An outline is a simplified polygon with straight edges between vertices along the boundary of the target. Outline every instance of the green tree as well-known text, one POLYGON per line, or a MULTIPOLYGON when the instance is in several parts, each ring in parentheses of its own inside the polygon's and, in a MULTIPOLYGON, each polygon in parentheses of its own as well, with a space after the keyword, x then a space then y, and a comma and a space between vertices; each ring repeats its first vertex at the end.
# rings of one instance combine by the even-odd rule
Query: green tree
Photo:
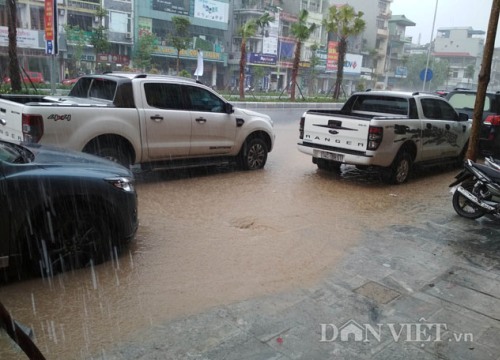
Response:
POLYGON ((470 84, 471 78, 472 80, 475 74, 475 70, 474 65, 470 64, 465 68, 464 73, 464 77, 468 79, 468 84, 470 84))
POLYGON ((64 27, 66 34, 67 42, 68 46, 72 46, 72 57, 70 61, 71 67, 74 69, 78 69, 80 66, 80 61, 82 57, 86 43, 83 29, 81 29, 78 25, 74 26, 66 24, 64 27))
POLYGON ((311 54, 310 60, 309 83, 308 87, 309 89, 309 93, 313 93, 312 94, 316 93, 315 89, 318 72, 317 72, 316 68, 320 63, 320 59, 317 55, 317 51, 319 47, 320 46, 316 43, 310 46, 311 54))
POLYGON ((360 11, 356 12, 352 6, 348 5, 344 5, 340 7, 334 6, 330 6, 327 17, 323 21, 323 25, 328 32, 334 34, 338 39, 338 53, 337 76, 333 97, 334 99, 338 99, 340 95, 340 91, 343 80, 343 70, 347 48, 347 39, 351 36, 360 34, 365 29, 365 22, 362 18, 364 14, 360 11))
POLYGON ((140 68, 143 71, 149 71, 151 68, 151 64, 152 54, 157 47, 157 37, 149 31, 142 30, 138 40, 136 44, 136 47, 133 59, 136 67, 140 68))
POLYGON ((170 36, 170 41, 172 45, 177 51, 176 69, 176 73, 179 74, 180 64, 180 54, 181 50, 187 49, 189 45, 191 40, 189 36, 189 28, 191 24, 188 18, 180 16, 173 16, 172 21, 174 28, 174 32, 170 36))
POLYGON ((310 35, 315 31, 316 27, 315 23, 308 25, 307 20, 309 14, 307 10, 304 9, 299 12, 297 22, 293 23, 291 27, 291 33, 294 38, 295 36, 295 47, 293 63, 292 68, 292 72, 290 96, 291 101, 295 101, 295 91, 297 84, 297 78, 299 69, 301 53, 302 43, 308 39, 309 39, 310 35))
MULTIPOLYGON (((420 77, 420 73, 426 66, 427 58, 427 54, 410 55, 407 62, 407 67, 408 73, 406 79, 401 79, 400 85, 412 91, 422 88, 422 81, 420 77)), ((432 69, 433 74, 432 83, 431 85, 434 89, 446 83, 448 76, 448 72, 449 66, 448 61, 438 60, 431 58, 428 66, 432 69)))
POLYGON ((11 80, 11 87, 12 91, 21 91, 22 87, 21 81, 21 77, 18 59, 17 54, 17 7, 16 0, 7 0, 7 8, 8 14, 7 18, 8 24, 8 44, 9 66, 9 76, 11 80))
POLYGON ((244 100, 245 96, 244 94, 245 76, 246 60, 247 54, 246 52, 247 40, 251 37, 255 36, 260 26, 267 26, 270 21, 275 21, 267 12, 256 19, 251 19, 246 22, 238 29, 238 33, 241 38, 240 50, 241 54, 239 65, 239 94, 240 100, 244 100))
POLYGON ((94 48, 96 59, 96 70, 98 70, 98 54, 106 52, 110 48, 110 44, 107 37, 107 33, 108 29, 103 25, 105 17, 107 16, 107 10, 99 6, 95 11, 94 15, 98 20, 98 26, 93 28, 90 39, 90 43, 94 48))
POLYGON ((244 100, 245 97, 244 92, 245 72, 246 62, 246 47, 247 39, 255 35, 258 28, 256 19, 251 19, 246 22, 239 28, 238 33, 241 37, 241 41, 240 50, 241 53, 239 65, 239 94, 240 100, 244 100))

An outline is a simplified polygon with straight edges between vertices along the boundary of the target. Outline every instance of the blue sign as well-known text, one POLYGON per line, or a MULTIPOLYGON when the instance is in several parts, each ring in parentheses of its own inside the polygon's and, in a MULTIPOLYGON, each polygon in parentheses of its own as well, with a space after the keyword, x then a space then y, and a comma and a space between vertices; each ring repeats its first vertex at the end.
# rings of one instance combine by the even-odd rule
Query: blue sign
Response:
POLYGON ((276 65, 277 63, 277 56, 273 54, 249 53, 248 63, 251 64, 272 65, 276 65))
POLYGON ((433 77, 433 73, 431 69, 427 68, 425 69, 423 69, 420 73, 420 79, 423 81, 430 81, 433 77))
POLYGON ((47 40, 46 43, 46 54, 53 54, 53 44, 52 40, 47 40))

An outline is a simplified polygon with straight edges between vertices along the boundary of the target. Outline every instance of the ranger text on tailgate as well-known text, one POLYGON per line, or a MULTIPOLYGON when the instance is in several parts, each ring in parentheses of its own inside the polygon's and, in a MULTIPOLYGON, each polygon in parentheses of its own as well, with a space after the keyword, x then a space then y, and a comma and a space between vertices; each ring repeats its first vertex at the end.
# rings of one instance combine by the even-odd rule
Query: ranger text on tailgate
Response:
POLYGON ((354 93, 340 110, 309 110, 300 119, 300 139, 298 146, 300 151, 312 156, 312 160, 319 168, 328 170, 339 169, 341 164, 350 164, 362 168, 370 166, 379 168, 386 182, 398 184, 406 181, 414 164, 432 164, 440 162, 449 162, 462 163, 467 147, 471 125, 466 114, 458 114, 445 99, 431 94, 381 91, 354 93))

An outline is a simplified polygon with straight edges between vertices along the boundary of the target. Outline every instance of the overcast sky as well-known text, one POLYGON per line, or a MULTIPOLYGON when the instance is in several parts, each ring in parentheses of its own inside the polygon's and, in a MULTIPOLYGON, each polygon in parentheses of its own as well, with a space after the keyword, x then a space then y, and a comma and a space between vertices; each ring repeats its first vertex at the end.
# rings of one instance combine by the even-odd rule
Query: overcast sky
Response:
MULTIPOLYGON (((413 36, 413 43, 418 43, 420 34, 420 44, 425 44, 430 42, 434 16, 437 2, 437 10, 433 39, 436 35, 437 29, 444 27, 471 27, 475 30, 480 30, 487 31, 491 8, 492 0, 394 0, 391 4, 391 10, 393 15, 405 15, 407 18, 416 23, 416 26, 406 28, 406 36, 413 36)), ((500 33, 497 33, 496 40, 496 46, 500 46, 500 33)))

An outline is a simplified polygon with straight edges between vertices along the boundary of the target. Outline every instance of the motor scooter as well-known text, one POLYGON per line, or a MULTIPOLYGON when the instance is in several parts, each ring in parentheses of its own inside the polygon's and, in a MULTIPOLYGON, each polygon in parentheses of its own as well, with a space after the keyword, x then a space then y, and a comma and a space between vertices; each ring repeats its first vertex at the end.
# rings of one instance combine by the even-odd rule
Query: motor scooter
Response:
POLYGON ((500 219, 500 171, 499 164, 493 159, 489 160, 488 165, 482 165, 469 159, 464 162, 464 168, 460 173, 455 176, 455 181, 449 185, 453 194, 452 202, 454 210, 461 216, 470 219, 476 219, 488 214, 492 214, 500 219))

